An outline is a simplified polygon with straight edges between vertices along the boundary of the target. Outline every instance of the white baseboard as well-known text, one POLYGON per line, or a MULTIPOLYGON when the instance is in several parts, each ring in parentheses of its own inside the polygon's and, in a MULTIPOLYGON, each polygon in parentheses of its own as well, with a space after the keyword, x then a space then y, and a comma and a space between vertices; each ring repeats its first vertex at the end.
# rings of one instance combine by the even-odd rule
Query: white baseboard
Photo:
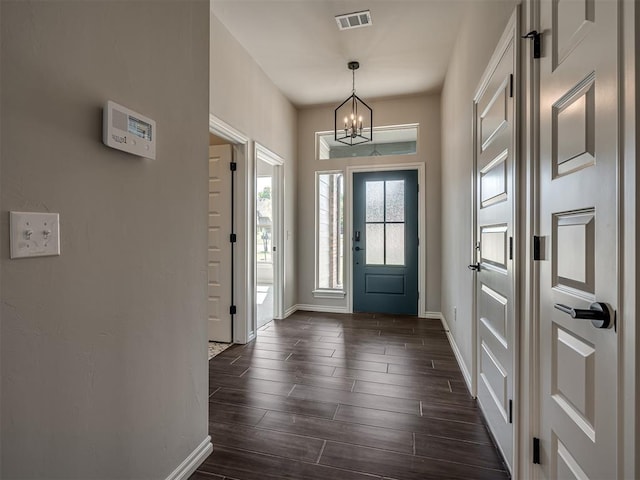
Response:
POLYGON ((210 454, 213 450, 213 446, 211 442, 211 437, 207 436, 203 442, 165 479, 168 480, 187 480, 210 454))
POLYGON ((443 316, 441 312, 432 312, 426 311, 428 312, 423 312, 420 316, 421 318, 436 319, 442 320, 443 316))
POLYGON ((285 310, 283 317, 283 319, 285 319, 294 313, 298 310, 298 305, 294 305, 285 310))
POLYGON ((343 314, 349 313, 347 307, 327 306, 323 305, 297 304, 297 310, 306 311, 318 312, 329 313, 345 313, 343 314))
POLYGON ((444 315, 440 314, 440 318, 453 351, 464 378, 466 384, 470 392, 473 392, 472 385, 471 375, 464 361, 464 359, 458 346, 453 336, 450 331, 450 329, 444 315))

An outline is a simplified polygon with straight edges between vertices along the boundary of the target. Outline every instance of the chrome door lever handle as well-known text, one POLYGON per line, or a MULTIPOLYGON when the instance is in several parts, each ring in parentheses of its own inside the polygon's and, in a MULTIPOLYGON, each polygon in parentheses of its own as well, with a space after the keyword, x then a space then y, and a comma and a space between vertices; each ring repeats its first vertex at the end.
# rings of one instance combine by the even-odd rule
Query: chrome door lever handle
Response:
POLYGON ((598 302, 591 303, 591 304, 589 309, 576 309, 563 304, 555 304, 553 307, 571 316, 572 318, 579 319, 591 320, 593 325, 597 328, 609 328, 611 321, 611 316, 608 305, 606 303, 598 302))
POLYGON ((480 263, 475 263, 477 264, 472 264, 468 265, 469 270, 480 271, 480 263))

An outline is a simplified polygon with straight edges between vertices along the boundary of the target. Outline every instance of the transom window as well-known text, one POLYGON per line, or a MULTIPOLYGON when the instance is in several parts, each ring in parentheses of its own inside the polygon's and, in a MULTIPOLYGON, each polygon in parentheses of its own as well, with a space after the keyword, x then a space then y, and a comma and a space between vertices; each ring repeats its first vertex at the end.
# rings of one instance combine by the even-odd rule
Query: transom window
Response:
POLYGON ((373 141, 353 146, 347 146, 335 140, 333 132, 316 132, 316 159, 325 160, 342 158, 369 157, 397 155, 408 155, 417 153, 418 124, 409 125, 402 125, 374 127, 373 132, 373 141))
POLYGON ((366 254, 366 265, 405 265, 405 241, 404 237, 405 227, 405 184, 404 180, 392 180, 388 181, 366 181, 365 218, 366 240, 365 250, 366 254))

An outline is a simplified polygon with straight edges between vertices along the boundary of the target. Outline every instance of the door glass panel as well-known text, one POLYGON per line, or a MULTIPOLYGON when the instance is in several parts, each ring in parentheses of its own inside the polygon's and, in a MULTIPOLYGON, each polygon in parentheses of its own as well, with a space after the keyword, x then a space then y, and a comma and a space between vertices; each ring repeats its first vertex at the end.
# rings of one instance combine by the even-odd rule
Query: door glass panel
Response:
POLYGON ((380 265, 384 264, 384 224, 381 223, 377 224, 366 224, 366 244, 365 248, 366 258, 366 265, 376 264, 380 265))
POLYGON ((385 221, 390 222, 404 222, 404 180, 395 180, 393 181, 386 181, 386 190, 385 221))
POLYGON ((397 223, 395 224, 386 224, 386 265, 405 265, 404 223, 397 223))
POLYGON ((384 221, 384 181, 366 181, 366 222, 380 222, 384 221))

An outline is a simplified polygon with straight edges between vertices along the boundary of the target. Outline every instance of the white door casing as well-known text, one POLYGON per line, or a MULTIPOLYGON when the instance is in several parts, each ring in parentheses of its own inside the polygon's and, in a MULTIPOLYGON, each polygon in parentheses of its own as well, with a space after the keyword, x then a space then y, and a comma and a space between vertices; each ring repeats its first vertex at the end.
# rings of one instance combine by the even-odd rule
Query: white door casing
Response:
POLYGON ((618 468, 618 421, 619 363, 618 338, 615 328, 597 328, 588 320, 575 318, 555 308, 556 304, 588 310, 592 302, 605 302, 615 313, 619 296, 619 190, 618 110, 619 106, 618 73, 618 1, 588 0, 544 0, 540 6, 540 29, 543 33, 543 53, 540 62, 540 139, 539 188, 541 252, 539 283, 540 433, 540 464, 542 476, 549 479, 620 479, 618 468))
POLYGON ((514 214, 516 206, 515 178, 517 154, 516 102, 518 35, 518 10, 516 8, 489 63, 474 99, 474 140, 475 186, 474 217, 476 241, 475 259, 477 268, 475 285, 477 396, 490 429, 509 469, 513 472, 514 460, 514 422, 515 362, 517 350, 516 301, 516 277, 515 266, 516 226, 514 214))
POLYGON ((231 172, 229 166, 232 160, 232 145, 209 146, 209 191, 208 224, 208 337, 210 341, 232 342, 232 319, 228 309, 231 304, 231 245, 229 238, 231 231, 231 172))

